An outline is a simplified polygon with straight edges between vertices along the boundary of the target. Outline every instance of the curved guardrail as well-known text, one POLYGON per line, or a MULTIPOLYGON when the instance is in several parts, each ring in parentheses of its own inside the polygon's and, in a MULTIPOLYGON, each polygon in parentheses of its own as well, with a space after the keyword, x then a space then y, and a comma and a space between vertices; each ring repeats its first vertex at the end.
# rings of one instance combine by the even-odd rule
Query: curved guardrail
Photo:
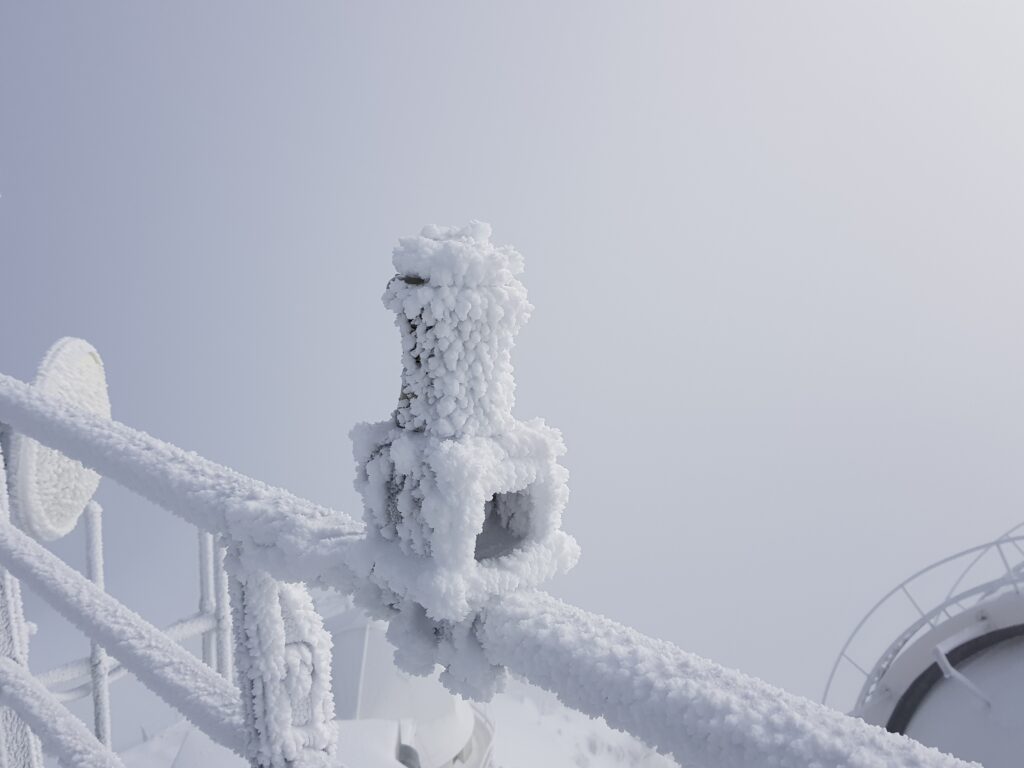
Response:
POLYGON ((939 560, 919 570, 899 583, 880 598, 858 622, 839 651, 830 671, 822 696, 822 702, 830 706, 855 713, 862 711, 876 691, 879 682, 901 653, 916 637, 1004 589, 1021 590, 1024 580, 1024 527, 1022 523, 993 540, 964 550, 939 560), (883 609, 901 602, 903 609, 912 616, 891 642, 880 650, 869 651, 871 658, 858 657, 852 649, 858 639, 866 634, 873 622, 885 624, 878 629, 880 635, 892 638, 891 619, 882 619, 883 609), (835 689, 836 677, 844 667, 862 680, 855 700, 842 702, 835 689), (915 597, 914 588, 934 579, 947 571, 950 585, 937 600, 924 601, 921 588, 915 597), (1001 572, 998 576, 983 573, 980 566, 987 559, 1001 572))

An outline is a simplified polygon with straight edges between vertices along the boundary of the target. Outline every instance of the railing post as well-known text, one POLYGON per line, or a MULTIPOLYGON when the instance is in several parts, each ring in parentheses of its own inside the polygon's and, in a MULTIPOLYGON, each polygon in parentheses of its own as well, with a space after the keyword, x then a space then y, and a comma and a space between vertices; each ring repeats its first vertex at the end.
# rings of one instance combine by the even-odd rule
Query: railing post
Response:
MULTIPOLYGON (((199 528, 198 534, 199 570, 199 612, 204 615, 215 616, 215 572, 214 535, 199 528)), ((215 669, 217 664, 216 653, 216 629, 203 633, 201 640, 202 656, 204 662, 215 669)))
POLYGON ((225 564, 226 548, 217 541, 215 545, 214 584, 214 593, 216 628, 216 667, 218 672, 227 679, 233 680, 233 644, 229 582, 225 564))
MULTIPOLYGON (((28 633, 24 615, 19 582, 5 569, 0 569, 0 656, 10 658, 22 667, 28 668, 28 633)), ((40 768, 42 761, 41 747, 38 739, 12 709, 4 708, 0 710, 0 739, 4 764, 13 768, 40 768)), ((0 520, 7 522, 10 518, 4 449, 7 434, 4 426, 0 424, 0 520)))
MULTIPOLYGON (((109 659, 104 649, 95 641, 90 642, 90 660, 95 736, 105 747, 112 748, 110 704, 109 699, 109 659)), ((84 513, 87 539, 87 576, 99 589, 105 589, 102 538, 102 509, 96 501, 89 501, 85 507, 84 513)))
POLYGON ((331 640, 304 585, 277 581, 264 572, 246 568, 235 551, 229 550, 226 563, 230 576, 230 591, 235 648, 234 659, 238 684, 241 690, 247 729, 247 755, 255 768, 289 768, 307 763, 321 764, 335 752, 334 705, 331 687, 331 640))

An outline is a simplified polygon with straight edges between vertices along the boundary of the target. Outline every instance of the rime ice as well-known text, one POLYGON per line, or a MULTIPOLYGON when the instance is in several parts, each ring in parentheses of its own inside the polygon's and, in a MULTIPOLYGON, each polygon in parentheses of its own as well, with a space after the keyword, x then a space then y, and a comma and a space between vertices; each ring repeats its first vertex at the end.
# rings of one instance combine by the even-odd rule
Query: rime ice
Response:
MULTIPOLYGON (((565 450, 560 433, 539 420, 523 422, 513 418, 514 384, 511 354, 515 336, 532 311, 519 276, 523 269, 522 256, 510 247, 491 244, 489 226, 475 221, 462 229, 428 227, 417 237, 402 239, 394 252, 395 277, 390 281, 382 301, 395 313, 402 339, 403 369, 400 401, 390 421, 356 427, 352 434, 358 467, 356 486, 362 495, 371 561, 366 576, 381 590, 372 599, 406 614, 396 627, 443 621, 432 632, 452 644, 461 633, 458 623, 468 621, 488 598, 540 583, 572 567, 579 554, 574 540, 559 529, 568 494, 567 471, 557 461, 565 450)), ((431 667, 436 654, 427 647, 423 665, 412 662, 414 641, 403 642, 397 629, 395 638, 411 667, 431 667)))

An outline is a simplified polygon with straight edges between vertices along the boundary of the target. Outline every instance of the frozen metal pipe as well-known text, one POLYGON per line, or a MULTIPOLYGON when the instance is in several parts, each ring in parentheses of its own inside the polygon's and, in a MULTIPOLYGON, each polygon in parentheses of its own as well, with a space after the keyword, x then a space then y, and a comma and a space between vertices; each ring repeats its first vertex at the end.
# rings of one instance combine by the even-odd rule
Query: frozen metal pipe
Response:
POLYGON ((242 755, 245 751, 243 714, 238 690, 156 627, 103 591, 33 539, 9 523, 0 522, 0 562, 14 575, 31 585, 32 589, 86 635, 100 643, 146 686, 192 721, 202 723, 204 732, 214 740, 242 755))
MULTIPOLYGON (((112 746, 109 689, 109 662, 106 651, 93 639, 90 646, 90 662, 94 723, 94 728, 97 739, 108 748, 112 746)), ((88 578, 101 590, 105 590, 102 537, 102 508, 96 501, 89 501, 85 508, 85 519, 87 542, 86 570, 88 578)))
MULTIPOLYGON (((124 768, 120 758, 90 734, 85 725, 55 699, 25 668, 8 658, 0 658, 0 703, 14 710, 44 742, 46 751, 56 756, 63 768, 124 768)), ((11 768, 17 768, 21 764, 12 762, 11 768)))
MULTIPOLYGON (((199 586, 200 590, 199 609, 200 614, 211 614, 215 611, 214 576, 214 535, 200 529, 198 533, 199 543, 199 586)), ((202 634, 202 657, 205 664, 216 668, 217 664, 216 654, 217 650, 215 632, 209 631, 202 634)))
POLYGON ((216 630, 215 631, 217 647, 216 655, 217 671, 228 680, 233 681, 233 645, 231 605, 228 575, 225 567, 226 549, 218 543, 215 549, 214 578, 215 613, 216 630))

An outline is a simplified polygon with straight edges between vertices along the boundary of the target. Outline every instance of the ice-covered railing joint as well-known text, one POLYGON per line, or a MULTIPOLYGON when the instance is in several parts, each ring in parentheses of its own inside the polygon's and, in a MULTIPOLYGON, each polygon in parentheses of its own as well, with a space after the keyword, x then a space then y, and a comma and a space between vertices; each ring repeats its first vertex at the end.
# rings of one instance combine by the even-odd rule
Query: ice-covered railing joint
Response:
POLYGON ((491 598, 538 585, 573 566, 579 554, 576 542, 559 528, 568 496, 567 471, 558 461, 565 449, 560 433, 539 420, 519 421, 512 414, 515 387, 511 357, 515 336, 532 310, 519 278, 524 263, 518 251, 490 243, 490 226, 476 221, 461 229, 428 227, 419 236, 402 239, 392 255, 396 272, 382 299, 395 314, 402 341, 402 384, 398 405, 389 421, 357 426, 352 433, 357 469, 356 487, 363 496, 367 538, 362 602, 391 619, 390 639, 399 647, 399 661, 410 670, 425 672, 442 662, 445 682, 455 690, 485 696, 502 677, 500 667, 481 675, 489 666, 477 650, 472 624, 482 605, 491 598))

